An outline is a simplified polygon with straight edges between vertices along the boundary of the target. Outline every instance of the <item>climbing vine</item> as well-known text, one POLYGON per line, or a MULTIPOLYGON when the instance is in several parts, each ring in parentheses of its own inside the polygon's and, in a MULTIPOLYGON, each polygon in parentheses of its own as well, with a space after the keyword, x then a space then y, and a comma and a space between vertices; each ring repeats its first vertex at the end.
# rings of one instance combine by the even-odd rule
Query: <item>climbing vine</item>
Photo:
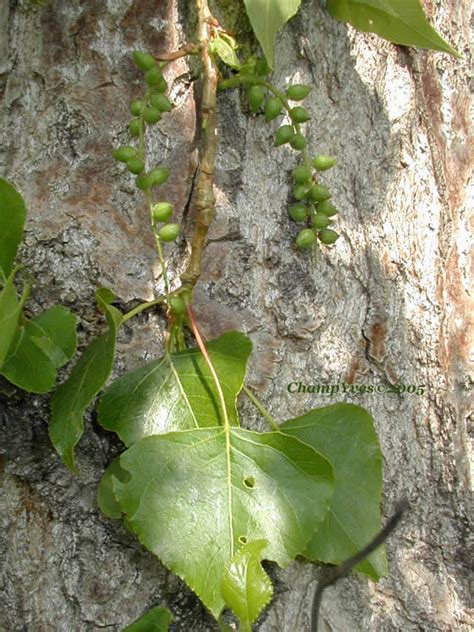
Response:
MULTIPOLYGON (((215 211, 213 184, 217 144, 216 91, 243 87, 250 111, 274 128, 274 151, 287 144, 297 152, 298 161, 290 167, 293 186, 289 217, 301 225, 295 244, 297 250, 311 250, 315 264, 319 250, 332 246, 338 239, 336 219, 338 209, 324 180, 324 172, 336 166, 335 157, 316 153, 308 146, 304 127, 311 119, 303 104, 313 87, 301 83, 279 88, 271 82, 275 36, 281 26, 298 11, 300 0, 245 0, 245 7, 264 55, 240 59, 237 41, 212 16, 207 0, 197 0, 197 38, 176 52, 134 51, 132 60, 143 79, 142 95, 130 103, 129 144, 115 148, 111 154, 133 177, 142 194, 161 269, 161 294, 125 313, 114 306, 117 297, 107 288, 98 288, 95 299, 107 325, 103 333, 87 345, 66 380, 53 392, 49 433, 53 445, 69 469, 78 475, 74 451, 84 431, 83 414, 104 387, 112 371, 117 333, 122 325, 144 311, 161 307, 166 319, 166 341, 163 356, 123 375, 102 391, 97 408, 97 421, 102 427, 117 434, 127 449, 107 467, 98 489, 98 504, 108 519, 122 518, 141 543, 190 586, 224 630, 222 611, 228 607, 238 619, 241 631, 248 631, 273 596, 273 586, 260 561, 268 559, 283 567, 300 555, 310 561, 341 566, 326 584, 353 568, 375 580, 388 572, 382 541, 396 521, 381 534, 382 457, 370 413, 355 405, 342 403, 311 410, 296 419, 274 420, 244 381, 253 343, 243 333, 231 331, 210 342, 203 339, 193 311, 193 289, 201 273, 201 260, 215 211), (201 63, 200 148, 198 173, 193 194, 192 214, 195 224, 186 265, 175 290, 168 271, 168 249, 181 235, 172 200, 163 199, 159 188, 170 178, 170 170, 150 154, 148 139, 163 117, 172 115, 173 107, 163 70, 177 58, 195 56, 201 63), (249 431, 240 417, 235 400, 243 389, 269 424, 268 432, 249 431), (191 334, 196 344, 187 345, 191 334)), ((71 359, 76 350, 75 316, 59 305, 29 319, 23 314, 31 283, 20 267, 14 264, 26 217, 24 202, 12 184, 0 180, 0 373, 17 387, 41 394, 54 388, 57 370, 71 359), (20 298, 14 282, 23 286, 20 298)), ((424 46, 458 55, 430 26, 417 0, 374 0, 368 4, 353 0, 329 0, 328 9, 336 18, 346 20, 362 30, 375 32, 399 44, 424 46)), ((166 609, 157 606, 125 629, 133 632, 144 629, 167 630, 172 617, 166 609)), ((315 601, 313 621, 316 630, 320 590, 315 601)))

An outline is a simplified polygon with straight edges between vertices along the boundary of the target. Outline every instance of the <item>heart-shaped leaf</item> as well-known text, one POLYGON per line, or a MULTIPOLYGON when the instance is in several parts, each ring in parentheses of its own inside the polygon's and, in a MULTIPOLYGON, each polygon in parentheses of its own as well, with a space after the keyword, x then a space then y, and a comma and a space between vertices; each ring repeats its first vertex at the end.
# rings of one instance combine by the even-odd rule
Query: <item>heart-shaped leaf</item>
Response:
POLYGON ((459 53, 453 48, 432 28, 427 19, 419 0, 328 0, 328 8, 330 12, 336 19, 349 22, 360 31, 376 33, 386 39, 398 44, 438 50, 460 57, 459 53))
POLYGON ((35 325, 36 331, 33 337, 34 342, 49 358, 55 368, 59 368, 65 364, 75 353, 77 343, 76 328, 76 317, 67 309, 61 306, 53 306, 32 319, 31 322, 35 325))
POLYGON ((277 32, 288 20, 296 14, 302 1, 300 0, 244 0, 246 11, 255 34, 261 46, 270 67, 273 67, 274 54, 273 53, 274 44, 277 32))
MULTIPOLYGON (((181 429, 222 425, 222 413, 215 384, 205 359, 198 347, 181 352, 169 354, 121 377, 106 389, 98 404, 98 422, 105 428, 116 432, 128 447, 143 437, 181 429)), ((227 411, 231 425, 239 425, 235 400, 241 388, 245 374, 247 361, 252 349, 251 341, 240 332, 228 332, 206 344, 209 355, 219 377, 225 399, 227 411)))
POLYGON ((17 328, 21 310, 21 304, 18 300, 16 289, 14 283, 15 272, 13 271, 7 280, 0 294, 0 369, 3 367, 11 346, 16 336, 17 328))
POLYGON ((184 579, 217 618, 224 605, 220 587, 224 573, 242 544, 259 539, 268 540, 265 557, 283 566, 304 551, 311 535, 325 516, 333 489, 332 469, 328 461, 309 446, 281 432, 259 433, 227 426, 196 429, 146 437, 133 444, 120 458, 120 465, 131 475, 128 483, 113 479, 115 497, 126 516, 129 528, 135 532, 142 544, 158 556, 165 565, 184 579))
POLYGON ((270 579, 261 566, 262 552, 268 543, 264 540, 257 540, 244 545, 232 559, 225 571, 221 583, 221 593, 226 603, 239 618, 241 625, 246 626, 250 629, 251 624, 256 620, 262 610, 270 601, 273 595, 273 587, 270 579))
POLYGON ((0 179, 0 278, 8 278, 11 274, 18 247, 21 242, 23 234, 23 229, 27 213, 23 199, 13 186, 7 181, 0 179))
POLYGON ((170 611, 166 608, 157 606, 151 609, 134 622, 122 630, 122 632, 168 632, 170 623, 172 622, 173 618, 170 611))
MULTIPOLYGON (((327 458, 334 468, 335 488, 329 511, 310 541, 305 556, 312 560, 338 564, 364 547, 381 528, 380 508, 382 488, 382 456, 371 416, 360 406, 341 403, 313 410, 302 416, 285 422, 280 427, 281 431, 305 442, 327 458)), ((355 568, 375 579, 387 573, 387 564, 384 551, 381 547, 355 568)))
POLYGON ((117 309, 104 303, 103 307, 108 323, 108 330, 90 343, 79 358, 68 379, 54 393, 51 406, 52 418, 49 428, 49 436, 55 448, 65 463, 74 473, 78 472, 75 465, 74 448, 83 434, 83 416, 86 409, 105 383, 111 373, 115 352, 115 345, 117 329, 120 324, 121 314, 117 309))

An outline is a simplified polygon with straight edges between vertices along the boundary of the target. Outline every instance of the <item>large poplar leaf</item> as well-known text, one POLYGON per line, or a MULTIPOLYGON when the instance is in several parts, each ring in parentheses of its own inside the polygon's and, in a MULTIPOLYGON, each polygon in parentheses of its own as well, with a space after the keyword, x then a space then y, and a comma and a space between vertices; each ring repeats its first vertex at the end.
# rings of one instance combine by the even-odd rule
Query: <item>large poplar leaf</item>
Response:
POLYGON ((300 0, 244 0, 249 19, 256 36, 261 46, 270 67, 273 67, 274 56, 273 51, 276 35, 279 29, 292 17, 296 14, 302 1, 300 0))
POLYGON ((35 344, 43 350, 45 354, 49 357, 54 367, 59 368, 65 364, 74 354, 76 350, 77 341, 76 330, 76 317, 66 308, 58 305, 50 308, 33 318, 31 322, 35 325, 38 332, 34 339, 35 344))
POLYGON ((108 466, 102 476, 97 491, 97 503, 103 514, 112 519, 118 519, 122 517, 123 513, 120 506, 116 500, 113 488, 113 477, 123 482, 127 481, 129 477, 128 473, 120 466, 120 457, 116 457, 108 466))
POLYGON ((376 33, 384 38, 397 44, 438 50, 460 57, 459 53, 446 42, 429 23, 419 0, 328 0, 328 8, 330 12, 336 19, 349 22, 360 31, 376 33))
MULTIPOLYGON (((315 561, 338 564, 364 547, 381 528, 380 508, 382 489, 382 457, 372 418, 366 410, 356 405, 341 403, 313 410, 302 416, 285 422, 280 427, 281 431, 297 438, 311 446, 327 458, 334 468, 335 488, 329 511, 310 541, 305 556, 315 561)), ((387 573, 387 565, 384 551, 381 547, 355 568, 375 579, 387 573)))
POLYGON ((0 294, 0 370, 3 366, 16 335, 18 323, 21 311, 21 305, 18 300, 14 280, 15 272, 12 272, 6 282, 0 294))
MULTIPOLYGON (((222 412, 215 384, 206 361, 198 347, 166 355, 124 375, 107 388, 99 402, 98 409, 98 422, 105 428, 116 432, 128 447, 143 437, 183 429, 223 425, 222 412)), ((206 348, 216 371, 224 394, 227 412, 231 425, 238 425, 236 398, 241 389, 245 375, 247 361, 252 349, 251 341, 244 335, 238 332, 227 332, 220 337, 207 343, 206 348)))
POLYGON ((145 546, 160 558, 165 565, 185 580, 217 619, 225 604, 220 591, 223 574, 242 544, 259 539, 268 540, 265 558, 284 566, 304 551, 311 535, 325 516, 333 489, 332 468, 328 461, 309 446, 281 432, 259 433, 227 426, 196 429, 146 437, 134 444, 120 458, 120 466, 131 474, 128 482, 113 479, 115 496, 127 520, 127 525, 145 546))
POLYGON ((134 622, 122 630, 122 632, 168 632, 169 626, 173 619, 171 612, 167 608, 158 606, 151 609, 134 622))
POLYGON ((11 274, 18 247, 22 239, 23 229, 27 211, 22 197, 10 183, 0 178, 0 277, 7 278, 11 274))
POLYGON ((115 352, 116 333, 120 323, 121 313, 115 308, 104 303, 101 306, 107 318, 108 330, 89 344, 79 358, 68 379, 58 387, 52 398, 52 418, 49 428, 49 436, 55 448, 65 463, 74 473, 78 473, 75 463, 74 449, 84 431, 83 416, 86 409, 103 386, 108 378, 112 369, 115 352))
POLYGON ((273 595, 273 586, 269 577, 261 566, 262 552, 267 546, 266 540, 258 540, 245 544, 232 559, 225 571, 221 583, 221 593, 227 606, 229 606, 238 617, 241 624, 250 630, 251 626, 265 606, 269 603, 273 595))

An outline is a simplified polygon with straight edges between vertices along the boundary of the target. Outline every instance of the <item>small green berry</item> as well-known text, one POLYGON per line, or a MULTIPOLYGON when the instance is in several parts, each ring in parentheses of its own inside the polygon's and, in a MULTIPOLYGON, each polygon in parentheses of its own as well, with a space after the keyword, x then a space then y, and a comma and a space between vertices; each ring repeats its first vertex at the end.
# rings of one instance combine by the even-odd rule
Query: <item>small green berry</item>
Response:
POLYGON ((136 149, 130 146, 122 146, 117 148, 112 151, 112 156, 117 160, 121 162, 126 162, 132 158, 136 156, 136 149))
POLYGON ((180 231, 180 227, 178 224, 170 223, 171 224, 166 224, 158 231, 158 235, 161 240, 167 242, 175 241, 178 236, 180 231))
POLYGON ((173 205, 167 202, 161 202, 154 205, 152 211, 152 215, 154 223, 161 222, 166 222, 171 216, 173 212, 173 205))
POLYGON ((153 181, 149 173, 142 173, 137 176, 136 180, 136 184, 138 188, 144 191, 146 191, 150 190, 153 185, 153 181))
POLYGON ((161 112, 157 109, 154 107, 147 107, 143 112, 143 119, 149 124, 154 124, 158 122, 161 118, 161 112))
POLYGON ((289 125, 282 125, 277 131, 275 137, 275 146, 279 146, 289 142, 294 135, 294 130, 293 126, 289 125))
POLYGON ((260 57, 257 61, 255 65, 255 70, 256 74, 260 76, 264 76, 268 75, 271 71, 271 69, 265 57, 260 57))
POLYGON ((331 195, 327 187, 321 184, 313 185, 309 191, 309 196, 312 201, 316 202, 320 202, 329 199, 331 195))
POLYGON ((247 93, 247 99, 249 103, 250 107, 253 112, 257 112, 260 108, 263 103, 265 96, 265 91, 263 87, 259 85, 253 85, 248 88, 247 93))
POLYGON ((162 76, 160 68, 156 65, 148 70, 145 74, 145 79, 146 83, 150 86, 157 86, 160 82, 162 76))
POLYGON ((174 315, 182 315, 186 312, 186 307, 185 303, 182 298, 178 296, 170 297, 168 304, 171 311, 174 315))
POLYGON ((324 171, 329 169, 333 167, 336 163, 336 159, 330 156, 326 155, 316 155, 313 160, 313 165, 317 171, 324 171))
POLYGON ((170 173, 169 169, 166 167, 160 166, 162 167, 154 167, 150 172, 151 179, 152 177, 153 184, 158 186, 164 184, 168 180, 170 173))
POLYGON ((129 127, 129 131, 132 136, 137 137, 139 136, 142 128, 142 123, 140 119, 139 118, 135 118, 130 121, 129 127))
POLYGON ((302 205, 294 205, 288 209, 288 213, 292 220, 296 222, 301 222, 306 221, 309 213, 308 208, 302 205))
POLYGON ((281 112, 282 106, 281 100, 277 97, 272 97, 267 100, 264 107, 265 117, 266 121, 270 121, 273 120, 279 116, 281 112))
POLYGON ((298 133, 291 138, 290 143, 291 147, 296 150, 300 151, 304 149, 305 148, 307 143, 306 139, 302 134, 298 133))
POLYGON ((131 157, 126 163, 128 170, 132 173, 137 175, 138 174, 142 173, 145 167, 144 162, 140 159, 136 157, 131 157))
POLYGON ((159 80, 157 84, 152 86, 151 91, 152 89, 152 94, 160 93, 164 93, 166 92, 168 88, 168 84, 165 78, 161 75, 159 80))
POLYGON ((143 108, 143 102, 140 100, 135 100, 131 102, 130 109, 131 113, 135 116, 140 116, 141 113, 143 108))
POLYGON ((316 241, 316 236, 312 229, 304 229, 300 231, 296 238, 296 244, 298 247, 303 249, 312 247, 316 241))
POLYGON ((132 52, 132 57, 135 64, 139 69, 145 72, 152 68, 156 65, 156 61, 151 54, 145 52, 137 51, 132 52))
POLYGON ((323 229, 327 227, 329 225, 330 221, 328 217, 328 216, 323 213, 315 213, 312 217, 311 222, 313 227, 317 229, 323 229))
POLYGON ((326 228, 322 230, 321 230, 319 234, 319 238, 321 242, 327 245, 329 245, 334 244, 339 237, 339 234, 335 231, 331 229, 326 228))
POLYGON ((303 184, 298 184, 294 187, 293 192, 293 196, 296 200, 300 201, 304 199, 306 196, 308 191, 307 187, 303 184))
POLYGON ((294 180, 299 184, 305 184, 311 180, 312 173, 310 168, 305 165, 299 165, 293 169, 292 174, 294 180))
POLYGON ((168 112, 172 110, 173 106, 168 97, 164 94, 156 93, 151 95, 150 99, 153 106, 161 112, 168 112))
POLYGON ((307 122, 311 118, 307 110, 300 106, 296 106, 290 110, 290 116, 293 122, 297 124, 307 122))
POLYGON ((338 213, 338 209, 327 199, 322 201, 317 205, 317 212, 320 213, 324 213, 326 216, 331 217, 337 214, 338 213))
POLYGON ((308 95, 312 88, 311 86, 303 84, 296 84, 289 87, 286 92, 288 99, 295 101, 299 101, 304 99, 308 95))

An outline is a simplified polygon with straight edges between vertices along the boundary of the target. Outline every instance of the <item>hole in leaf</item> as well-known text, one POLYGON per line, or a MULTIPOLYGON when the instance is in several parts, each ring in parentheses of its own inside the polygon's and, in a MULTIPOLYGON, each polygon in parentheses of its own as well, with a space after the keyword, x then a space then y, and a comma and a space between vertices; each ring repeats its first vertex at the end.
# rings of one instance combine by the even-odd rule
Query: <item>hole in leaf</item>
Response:
POLYGON ((255 487, 255 482, 256 484, 255 478, 251 476, 248 476, 243 479, 244 484, 247 488, 252 489, 255 487))
POLYGON ((239 541, 240 543, 245 545, 247 542, 248 541, 246 536, 241 535, 240 537, 239 535, 239 541))

